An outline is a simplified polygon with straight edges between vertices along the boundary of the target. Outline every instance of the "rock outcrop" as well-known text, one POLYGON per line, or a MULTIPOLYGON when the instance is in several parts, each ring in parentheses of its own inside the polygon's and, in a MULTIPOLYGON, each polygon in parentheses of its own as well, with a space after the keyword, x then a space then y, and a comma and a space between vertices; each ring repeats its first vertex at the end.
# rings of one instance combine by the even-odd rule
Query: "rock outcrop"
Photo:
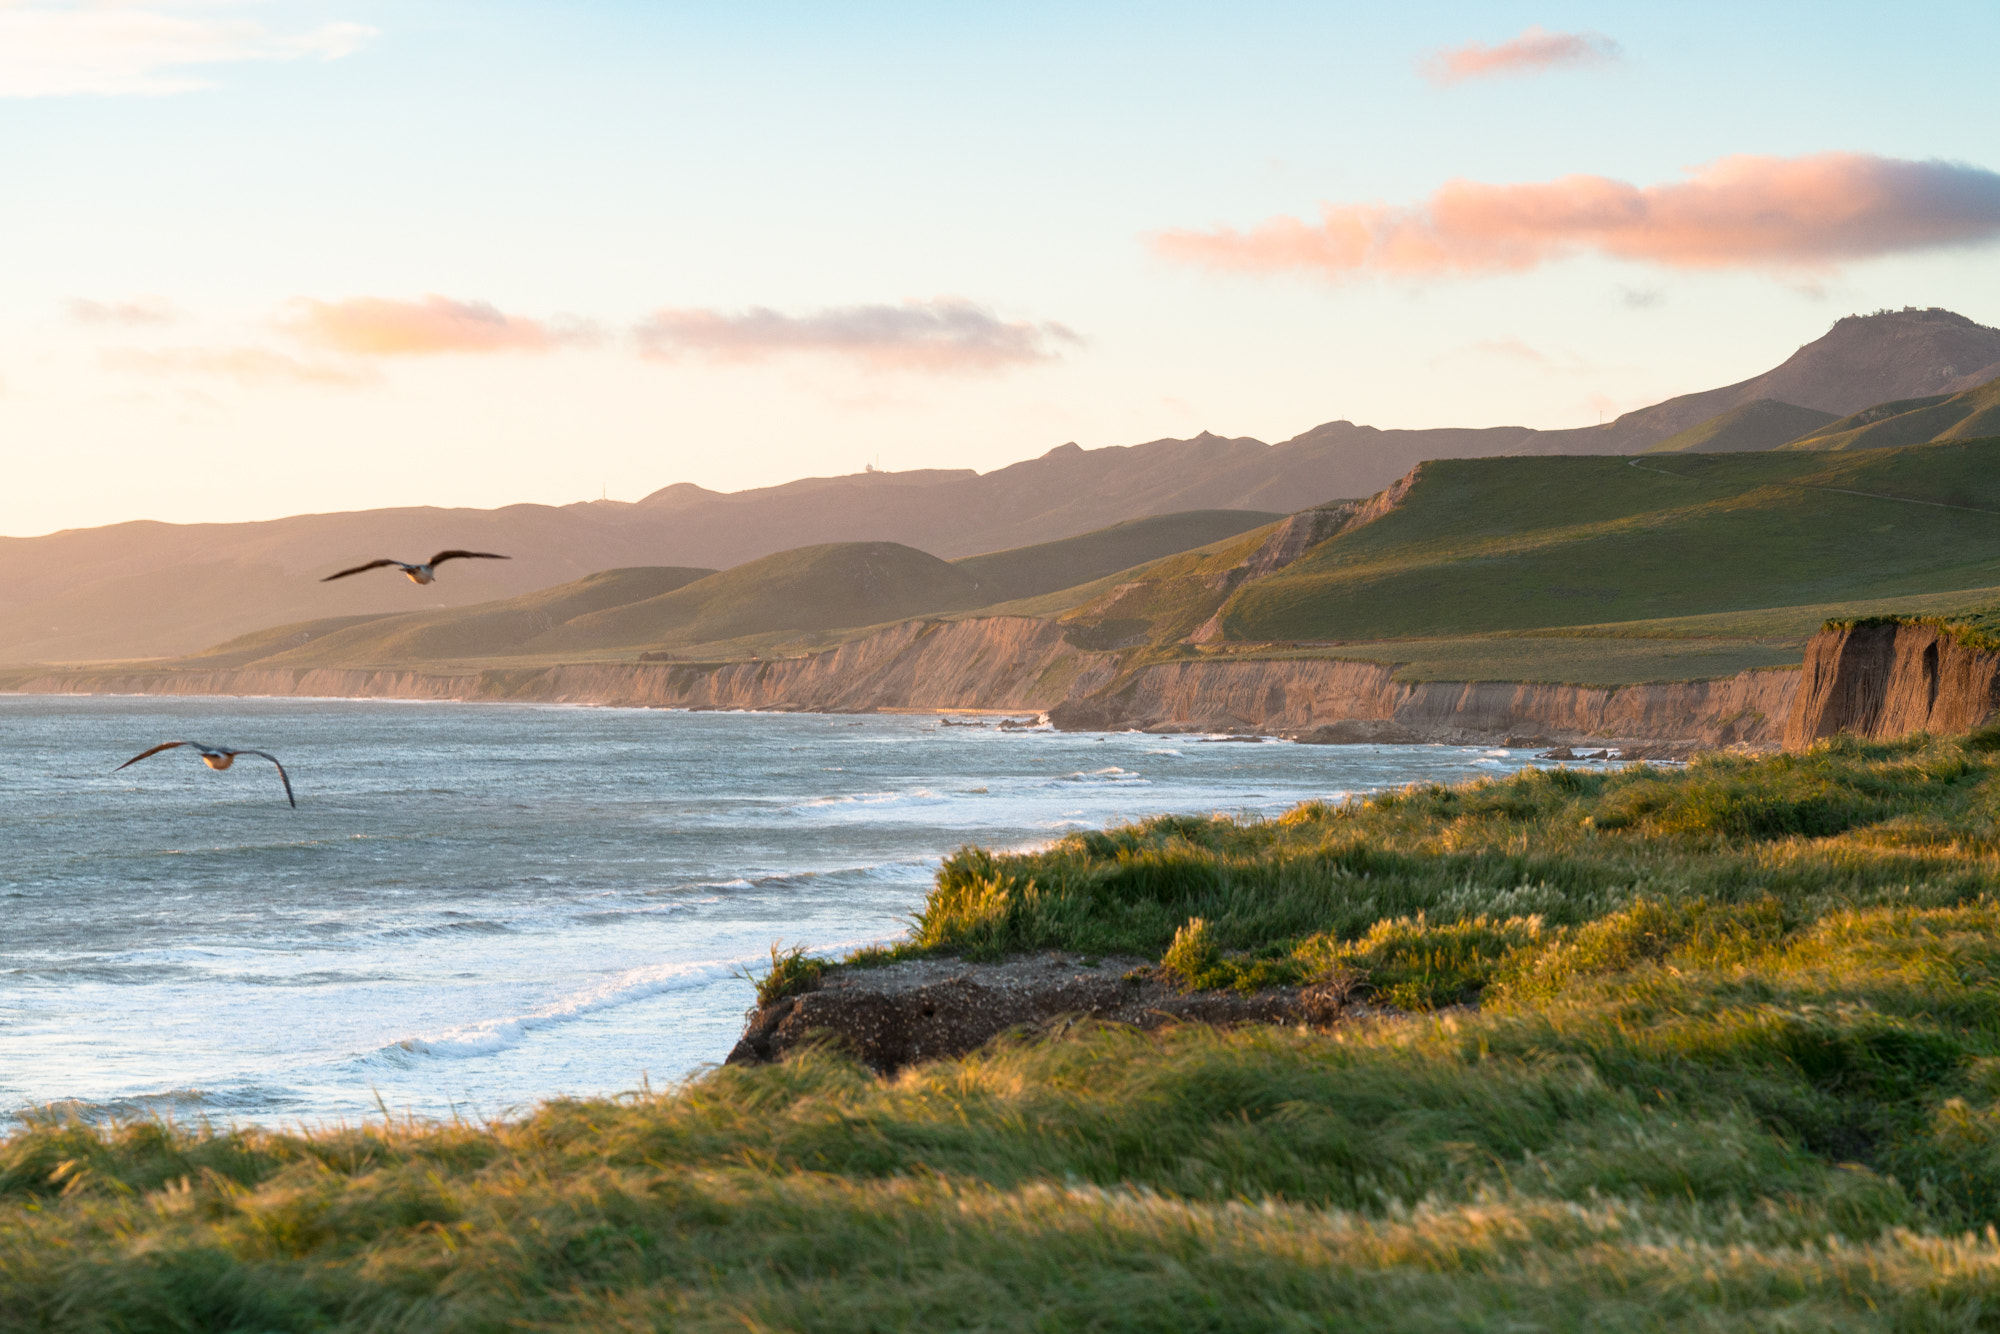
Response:
POLYGON ((1989 721, 2000 707, 2000 653, 1968 647, 1943 626, 1917 622, 1878 621, 1824 628, 1809 642, 1797 692, 1784 729, 1783 744, 1787 750, 1802 750, 1817 740, 1843 733, 1867 739, 1892 739, 1916 732, 1951 733, 1968 731, 1989 721))
POLYGON ((1004 1032, 1082 1019, 1151 1028, 1174 1022, 1324 1024, 1376 1012, 1353 996, 1350 983, 1330 982, 1308 987, 1272 987, 1253 993, 1181 990, 1137 958, 1085 959, 1079 955, 1050 952, 983 964, 954 959, 917 959, 874 968, 834 968, 805 992, 754 1009, 727 1064, 774 1062, 806 1042, 829 1040, 878 1072, 889 1073, 914 1062, 963 1056, 1004 1032))

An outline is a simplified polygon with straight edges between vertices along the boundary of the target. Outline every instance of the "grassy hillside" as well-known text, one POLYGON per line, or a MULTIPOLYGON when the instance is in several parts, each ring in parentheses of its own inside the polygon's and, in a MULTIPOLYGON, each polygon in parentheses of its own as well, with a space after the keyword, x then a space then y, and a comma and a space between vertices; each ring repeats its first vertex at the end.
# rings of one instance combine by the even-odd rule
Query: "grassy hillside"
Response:
POLYGON ((1409 788, 1350 805, 1308 804, 1269 824, 1177 816, 1072 836, 1034 854, 952 856, 918 919, 916 948, 985 956, 1012 949, 1136 950, 1169 976, 1217 987, 1308 977, 1377 1006, 1379 1017, 1318 1029, 1170 1029, 1149 1036, 1079 1023, 880 1080, 827 1049, 612 1100, 560 1101, 492 1125, 381 1123, 304 1132, 37 1123, 0 1142, 0 1325, 26 1330, 879 1330, 883 1329, 1829 1331, 1969 1331, 1989 1327, 2000 1290, 2000 929, 1996 751, 1982 738, 1826 748, 1758 763, 1718 757, 1677 772, 1551 770, 1473 786, 1409 788))
MULTIPOLYGON (((635 567, 597 572, 579 580, 504 600, 461 608, 356 619, 352 626, 329 633, 311 634, 323 621, 294 628, 309 635, 297 645, 262 659, 269 666, 390 664, 417 661, 456 661, 531 653, 552 631, 577 618, 665 594, 710 576, 714 571, 675 567, 635 567)), ((251 644, 283 630, 248 637, 232 643, 251 644)), ((222 645, 211 654, 226 653, 233 645, 222 645)))
POLYGON ((1835 414, 1768 399, 1759 399, 1732 409, 1649 448, 1646 453, 1672 453, 1691 452, 1712 453, 1769 450, 1814 432, 1836 420, 1835 414))
POLYGON ((678 590, 571 620, 538 642, 551 650, 705 643, 770 631, 804 631, 871 625, 908 616, 975 605, 983 599, 980 581, 946 562, 912 548, 886 542, 825 544, 781 552, 710 576, 678 590))
POLYGON ((568 656, 597 656, 655 648, 694 648, 724 658, 916 615, 949 613, 1067 589, 1161 556, 1229 538, 1281 516, 1234 510, 1164 515, 1122 523, 1079 537, 949 562, 891 543, 841 543, 788 551, 723 572, 675 567, 638 567, 605 571, 552 588, 475 606, 397 614, 336 617, 281 626, 239 637, 181 662, 203 667, 444 664, 464 665, 497 660, 515 664, 568 656))
POLYGON ((1131 520, 1068 539, 957 560, 952 563, 978 580, 993 602, 1030 598, 1080 585, 1171 555, 1213 543, 1274 522, 1284 515, 1246 510, 1200 510, 1131 520))
POLYGON ((2000 584, 2000 441, 1826 455, 1801 453, 1440 461, 1426 465, 1400 506, 1375 522, 1324 543, 1298 562, 1234 593, 1221 614, 1230 638, 1249 640, 1364 640, 1496 632, 1909 595, 2000 584))
POLYGON ((1782 447, 1792 450, 1844 450, 1888 448, 1940 441, 1958 441, 2000 435, 2000 380, 1956 395, 1913 399, 1881 404, 1829 424, 1782 447))

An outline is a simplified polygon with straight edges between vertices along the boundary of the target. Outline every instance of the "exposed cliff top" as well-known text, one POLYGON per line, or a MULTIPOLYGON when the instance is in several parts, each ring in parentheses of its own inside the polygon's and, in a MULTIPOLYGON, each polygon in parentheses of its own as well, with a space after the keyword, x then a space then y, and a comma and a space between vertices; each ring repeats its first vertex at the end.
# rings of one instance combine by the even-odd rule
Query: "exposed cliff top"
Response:
POLYGON ((2000 652, 2000 603, 1993 606, 1938 615, 1882 615, 1858 617, 1832 618, 1824 623, 1823 629, 1830 632, 1847 632, 1874 626, 1905 626, 1934 628, 1966 648, 1986 652, 2000 652))

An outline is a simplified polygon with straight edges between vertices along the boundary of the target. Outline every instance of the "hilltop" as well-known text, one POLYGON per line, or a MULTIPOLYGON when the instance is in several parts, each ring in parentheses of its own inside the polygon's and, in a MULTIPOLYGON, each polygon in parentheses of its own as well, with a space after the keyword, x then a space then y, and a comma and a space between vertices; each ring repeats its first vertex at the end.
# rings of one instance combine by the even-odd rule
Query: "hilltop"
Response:
POLYGON ((1766 448, 1786 442, 1780 421, 1808 431, 1873 404, 1961 393, 2000 375, 2000 333, 1948 312, 1909 310, 1848 317, 1772 370, 1737 384, 1668 400, 1601 426, 1553 431, 1524 428, 1389 430, 1333 421, 1278 443, 1209 434, 1087 451, 1071 443, 996 471, 933 470, 820 477, 725 495, 681 483, 637 501, 479 510, 414 508, 299 516, 259 523, 179 525, 143 522, 0 540, 0 662, 102 660, 183 654, 275 624, 454 607, 502 600, 614 568, 657 567, 724 569, 803 545, 888 541, 947 560, 1067 538, 1146 516, 1202 510, 1285 512, 1379 491, 1421 461, 1439 458, 1633 453, 1697 432, 1675 448, 1766 448), (444 544, 507 552, 512 561, 461 564, 421 591, 386 575, 320 585, 316 579, 357 560, 389 555, 418 559, 444 544))

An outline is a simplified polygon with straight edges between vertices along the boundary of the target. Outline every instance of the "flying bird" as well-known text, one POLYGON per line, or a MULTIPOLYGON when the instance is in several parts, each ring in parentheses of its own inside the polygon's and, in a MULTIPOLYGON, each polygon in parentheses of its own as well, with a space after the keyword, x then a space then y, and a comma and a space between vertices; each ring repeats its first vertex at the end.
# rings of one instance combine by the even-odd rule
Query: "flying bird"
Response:
POLYGON ((388 558, 380 559, 327 576, 320 582, 328 582, 373 569, 393 566, 399 568, 414 584, 427 585, 435 580, 435 566, 452 559, 472 558, 493 559, 512 559, 506 555, 453 549, 438 552, 425 562, 414 564, 388 558))
POLYGON ((238 755, 255 755, 271 761, 277 770, 291 805, 296 808, 297 803, 285 769, 275 756, 263 751, 209 746, 199 742, 178 740, 160 744, 141 753, 117 767, 114 772, 162 751, 185 746, 192 746, 199 752, 201 760, 211 769, 219 771, 229 769, 238 755))

